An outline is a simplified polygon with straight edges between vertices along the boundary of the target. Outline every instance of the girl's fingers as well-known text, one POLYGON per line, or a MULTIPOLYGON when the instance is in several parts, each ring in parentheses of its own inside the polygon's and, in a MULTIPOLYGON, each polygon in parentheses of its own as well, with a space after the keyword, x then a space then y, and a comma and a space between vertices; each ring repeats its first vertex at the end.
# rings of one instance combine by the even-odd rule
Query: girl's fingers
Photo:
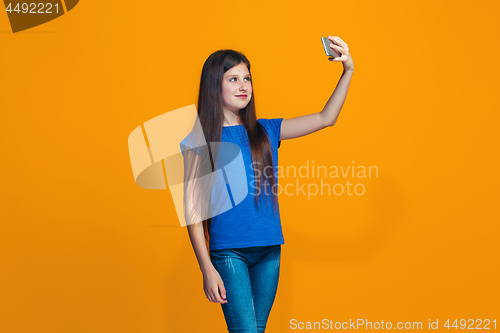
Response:
POLYGON ((210 302, 214 302, 215 301, 215 297, 213 292, 210 289, 210 291, 206 293, 207 298, 210 302))
POLYGON ((226 291, 224 285, 222 284, 223 285, 219 286, 220 293, 222 298, 225 299, 226 297, 226 291))
POLYGON ((337 37, 340 42, 341 43, 345 46, 347 47, 347 44, 339 37, 337 37))
POLYGON ((345 51, 350 51, 349 50, 347 46, 343 47, 335 45, 330 47, 335 47, 340 49, 341 50, 345 52, 342 53, 348 53, 345 51))
POLYGON ((337 49, 340 54, 341 54, 338 58, 342 57, 346 52, 347 51, 343 48, 339 46, 334 45, 332 46, 333 45, 329 45, 333 48, 337 49))
POLYGON ((218 289, 217 287, 217 290, 212 290, 210 294, 210 301, 213 302, 220 303, 224 303, 228 301, 223 300, 219 294, 218 289))
POLYGON ((329 38, 329 40, 330 40, 332 44, 337 45, 338 45, 338 41, 337 41, 333 38, 329 38))
POLYGON ((345 49, 339 46, 334 44, 330 44, 330 47, 335 48, 342 50, 343 50, 345 49))
POLYGON ((342 56, 335 58, 331 58, 330 56, 329 60, 332 61, 340 62, 338 61, 340 61, 341 63, 342 59, 346 59, 346 56, 344 55, 340 55, 342 56))
POLYGON ((348 48, 348 45, 339 37, 335 36, 330 38, 330 37, 329 35, 329 39, 333 42, 340 44, 347 48, 348 48))

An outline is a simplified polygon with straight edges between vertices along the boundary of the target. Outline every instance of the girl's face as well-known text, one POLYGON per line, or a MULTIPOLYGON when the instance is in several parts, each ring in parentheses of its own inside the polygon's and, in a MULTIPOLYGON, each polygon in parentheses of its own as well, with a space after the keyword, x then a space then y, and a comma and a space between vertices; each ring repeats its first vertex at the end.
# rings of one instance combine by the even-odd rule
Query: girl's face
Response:
POLYGON ((234 113, 238 114, 240 109, 245 108, 250 101, 252 94, 252 87, 250 75, 248 69, 244 63, 240 63, 239 65, 235 66, 224 73, 222 84, 222 95, 224 111, 231 111, 234 113))

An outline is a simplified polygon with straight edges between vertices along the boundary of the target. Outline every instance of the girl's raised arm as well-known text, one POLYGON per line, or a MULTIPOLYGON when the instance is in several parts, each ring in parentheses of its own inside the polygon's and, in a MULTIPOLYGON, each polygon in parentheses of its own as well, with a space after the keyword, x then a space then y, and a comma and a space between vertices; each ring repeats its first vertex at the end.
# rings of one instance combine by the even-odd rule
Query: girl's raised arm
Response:
POLYGON ((335 125, 336 122, 346 97, 354 69, 353 61, 349 51, 348 45, 339 37, 327 36, 332 43, 331 47, 337 50, 341 53, 341 57, 335 58, 329 58, 330 61, 342 62, 344 67, 342 75, 334 91, 327 102, 323 110, 320 112, 288 119, 283 119, 281 126, 281 133, 280 140, 284 140, 291 139, 307 135, 327 127, 335 125))

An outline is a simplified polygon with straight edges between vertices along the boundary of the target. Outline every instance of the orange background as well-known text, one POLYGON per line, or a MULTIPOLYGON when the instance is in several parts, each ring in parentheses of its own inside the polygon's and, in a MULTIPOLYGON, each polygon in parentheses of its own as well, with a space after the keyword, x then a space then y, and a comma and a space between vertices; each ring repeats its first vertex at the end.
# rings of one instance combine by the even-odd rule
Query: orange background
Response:
MULTIPOLYGON (((226 327, 220 305, 208 302, 203 291, 201 274, 185 228, 179 226, 169 191, 140 189, 133 181, 127 144, 128 134, 142 123, 158 115, 197 102, 199 78, 204 60, 217 49, 232 48, 243 52, 251 61, 258 118, 290 118, 321 111, 341 76, 342 64, 327 61, 320 42, 320 36, 340 36, 348 45, 356 66, 348 95, 336 125, 304 137, 281 142, 280 166, 322 165, 349 166, 378 166, 379 178, 352 180, 364 184, 367 192, 363 196, 327 195, 311 197, 279 195, 285 244, 282 248, 280 284, 268 325, 268 332, 290 332, 290 320, 306 321, 365 319, 374 322, 422 321, 426 330, 428 320, 465 319, 498 319, 499 248, 498 175, 500 25, 497 17, 500 7, 498 1, 435 1, 404 2, 396 1, 234 2, 104 1, 85 0, 63 17, 29 30, 12 35, 6 13, 0 14, 2 142, 1 240, 1 285, 0 332, 224 332, 226 327)), ((330 183, 347 181, 330 179, 330 183)))

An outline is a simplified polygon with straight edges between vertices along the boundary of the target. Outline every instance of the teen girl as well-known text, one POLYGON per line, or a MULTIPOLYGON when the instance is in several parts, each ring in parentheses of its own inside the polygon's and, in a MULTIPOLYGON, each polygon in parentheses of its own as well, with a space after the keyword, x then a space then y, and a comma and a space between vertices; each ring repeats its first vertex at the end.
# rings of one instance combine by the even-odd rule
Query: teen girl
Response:
MULTIPOLYGON (((346 97, 354 68, 348 46, 341 38, 329 36, 330 46, 342 55, 337 58, 329 58, 330 61, 342 62, 344 70, 336 88, 322 111, 294 118, 257 119, 250 64, 244 55, 233 50, 219 50, 209 56, 202 69, 198 101, 199 141, 206 145, 193 145, 188 135, 181 144, 184 157, 185 193, 184 201, 186 221, 190 240, 203 275, 203 289, 209 301, 221 304, 228 331, 249 333, 264 332, 277 290, 280 266, 281 246, 284 242, 276 193, 277 178, 278 148, 281 141, 307 135, 335 124, 346 97), (221 154, 223 143, 236 144, 238 154, 243 157, 244 167, 231 171, 229 164, 237 154, 226 149, 226 154, 221 154), (218 174, 227 191, 214 191, 214 180, 208 176, 218 174), (223 156, 231 156, 221 163, 223 156), (236 177, 239 172, 247 177, 236 177), (184 147, 197 148, 188 150, 184 147)), ((286 95, 287 81, 276 87, 275 94, 286 95)))

